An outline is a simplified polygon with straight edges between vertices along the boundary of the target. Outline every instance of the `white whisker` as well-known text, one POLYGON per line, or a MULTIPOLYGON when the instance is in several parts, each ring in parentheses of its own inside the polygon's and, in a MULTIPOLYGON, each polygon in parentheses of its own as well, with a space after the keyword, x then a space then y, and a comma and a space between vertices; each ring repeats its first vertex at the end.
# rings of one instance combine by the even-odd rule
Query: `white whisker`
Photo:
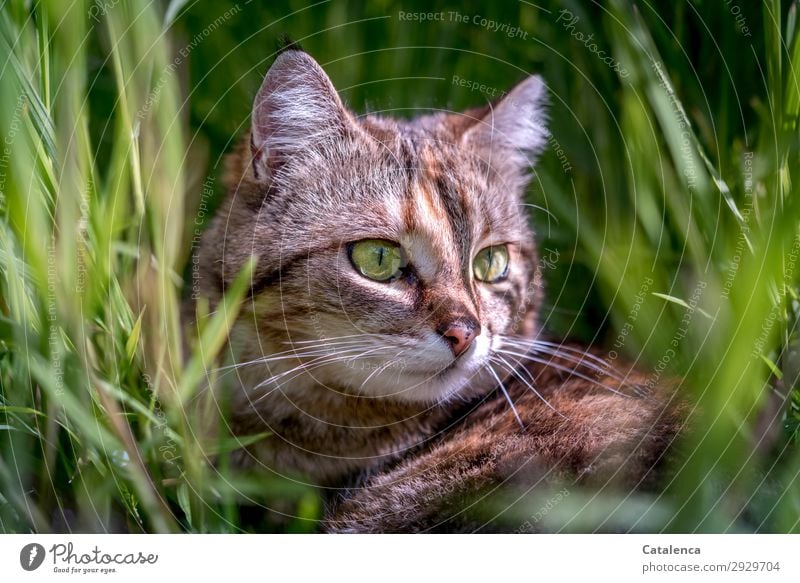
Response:
POLYGON ((568 418, 561 413, 553 406, 549 402, 533 385, 520 375, 520 371, 524 371, 532 381, 534 380, 527 369, 521 366, 519 370, 501 356, 497 355, 496 357, 510 372, 513 375, 519 380, 523 382, 538 398, 544 402, 547 407, 566 420, 568 418))
POLYGON ((503 342, 525 352, 533 351, 545 355, 558 357, 613 379, 623 385, 630 385, 626 378, 612 371, 607 362, 588 352, 560 344, 540 340, 522 341, 507 336, 503 342))
POLYGON ((528 353, 524 354, 508 350, 499 349, 497 352, 522 358, 544 365, 580 378, 621 396, 629 397, 630 396, 605 385, 594 379, 575 370, 555 363, 551 360, 536 357, 528 353))
POLYGON ((593 372, 602 377, 609 377, 617 381, 623 385, 626 381, 622 376, 609 369, 600 366, 583 358, 580 353, 574 354, 567 352, 562 352, 557 349, 545 346, 538 346, 529 351, 543 356, 547 356, 568 361, 568 362, 593 372))
POLYGON ((368 337, 380 337, 383 335, 377 334, 367 333, 358 334, 348 335, 333 337, 328 337, 312 340, 293 340, 285 341, 282 343, 291 345, 296 344, 308 344, 320 342, 329 342, 338 340, 359 338, 368 337))
POLYGON ((255 390, 272 383, 296 372, 294 376, 281 382, 282 385, 305 373, 318 368, 339 362, 351 362, 382 350, 393 349, 393 347, 384 345, 364 351, 362 347, 349 349, 338 353, 325 355, 316 358, 308 362, 299 365, 289 370, 269 378, 262 381, 253 388, 255 390), (362 352, 355 354, 350 354, 360 349, 362 352))
POLYGON ((592 361, 597 364, 597 369, 600 371, 607 371, 611 374, 609 370, 609 363, 601 358, 589 352, 565 345, 546 341, 537 340, 532 344, 535 346, 541 346, 553 349, 556 354, 561 354, 565 351, 579 356, 582 361, 584 359, 592 361))
POLYGON ((294 373, 292 376, 283 380, 274 387, 253 401, 254 404, 259 402, 294 379, 319 368, 340 362, 347 362, 359 357, 359 355, 352 356, 349 355, 345 356, 332 356, 324 360, 313 363, 305 363, 290 370, 260 382, 252 389, 257 389, 275 382, 284 376, 289 374, 294 373))
POLYGON ((296 348, 266 355, 263 355, 255 359, 248 361, 236 363, 217 368, 215 371, 222 371, 240 368, 294 358, 302 358, 327 353, 335 353, 341 348, 368 348, 372 345, 367 344, 362 341, 349 341, 338 343, 329 343, 324 345, 304 347, 307 350, 301 351, 296 348))
POLYGON ((518 422, 523 430, 526 428, 516 408, 500 378, 491 366, 491 365, 485 366, 498 382, 498 385, 504 395, 510 406, 518 422))
POLYGON ((303 362, 289 370, 270 377, 252 388, 257 389, 263 386, 294 372, 318 363, 322 361, 334 361, 339 360, 346 361, 360 357, 363 354, 357 354, 358 351, 363 351, 363 347, 355 347, 350 349, 344 350, 334 353, 323 354, 307 362, 303 362))

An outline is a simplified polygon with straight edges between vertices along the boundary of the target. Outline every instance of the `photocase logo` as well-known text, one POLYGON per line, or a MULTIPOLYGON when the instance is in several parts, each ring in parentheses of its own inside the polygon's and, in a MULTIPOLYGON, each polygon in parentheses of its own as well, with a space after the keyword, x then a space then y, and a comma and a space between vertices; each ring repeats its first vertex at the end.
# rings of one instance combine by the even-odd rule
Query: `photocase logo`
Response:
POLYGON ((27 571, 33 571, 40 567, 44 560, 46 553, 44 547, 37 543, 30 543, 23 547, 20 553, 20 563, 23 569, 27 571))

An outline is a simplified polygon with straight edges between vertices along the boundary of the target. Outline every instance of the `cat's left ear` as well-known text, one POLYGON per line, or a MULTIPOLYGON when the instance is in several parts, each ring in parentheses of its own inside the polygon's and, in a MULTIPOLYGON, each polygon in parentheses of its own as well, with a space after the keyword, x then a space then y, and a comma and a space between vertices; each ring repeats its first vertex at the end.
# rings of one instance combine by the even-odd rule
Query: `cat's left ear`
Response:
POLYGON ((314 59, 302 50, 290 48, 279 55, 267 74, 255 99, 251 123, 251 146, 254 171, 257 179, 263 180, 275 172, 291 157, 301 152, 324 147, 348 131, 353 131, 356 126, 350 113, 344 106, 328 76, 314 59))
POLYGON ((497 102, 489 106, 489 111, 469 129, 465 133, 462 138, 468 145, 484 152, 490 163, 497 165, 513 164, 519 169, 524 169, 533 164, 546 145, 549 134, 546 125, 547 88, 540 76, 531 76, 521 82, 497 102))

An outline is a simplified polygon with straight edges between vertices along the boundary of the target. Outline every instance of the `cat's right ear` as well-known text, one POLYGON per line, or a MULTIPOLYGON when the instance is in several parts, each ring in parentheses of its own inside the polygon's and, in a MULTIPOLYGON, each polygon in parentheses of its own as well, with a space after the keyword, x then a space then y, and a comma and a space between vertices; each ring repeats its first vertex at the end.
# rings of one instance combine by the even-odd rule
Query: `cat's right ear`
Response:
POLYGON ((498 101, 490 105, 485 115, 466 132, 463 138, 467 143, 483 152, 488 160, 497 166, 509 168, 515 171, 529 168, 546 145, 549 134, 546 128, 546 115, 547 90, 544 81, 536 74, 522 81, 498 101))
POLYGON ((254 101, 251 123, 251 144, 253 168, 257 180, 265 180, 271 175, 295 153, 321 146, 355 126, 352 116, 345 108, 330 79, 317 62, 302 50, 290 49, 281 53, 268 72, 254 101))

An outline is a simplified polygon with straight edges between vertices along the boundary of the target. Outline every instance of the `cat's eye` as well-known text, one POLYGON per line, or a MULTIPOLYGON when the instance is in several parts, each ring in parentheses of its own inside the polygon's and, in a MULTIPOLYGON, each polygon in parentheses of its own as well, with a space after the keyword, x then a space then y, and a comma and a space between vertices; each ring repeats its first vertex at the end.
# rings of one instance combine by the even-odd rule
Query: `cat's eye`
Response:
POLYGON ((402 253, 401 248, 398 244, 385 240, 371 239, 357 242, 350 245, 349 250, 350 259, 355 268, 364 276, 370 279, 378 281, 387 281, 398 276, 401 270, 402 262, 402 253))
POLYGON ((508 250, 505 245, 487 247, 478 252, 473 261, 473 271, 475 278, 481 281, 489 283, 493 283, 502 279, 507 275, 509 259, 508 250))

